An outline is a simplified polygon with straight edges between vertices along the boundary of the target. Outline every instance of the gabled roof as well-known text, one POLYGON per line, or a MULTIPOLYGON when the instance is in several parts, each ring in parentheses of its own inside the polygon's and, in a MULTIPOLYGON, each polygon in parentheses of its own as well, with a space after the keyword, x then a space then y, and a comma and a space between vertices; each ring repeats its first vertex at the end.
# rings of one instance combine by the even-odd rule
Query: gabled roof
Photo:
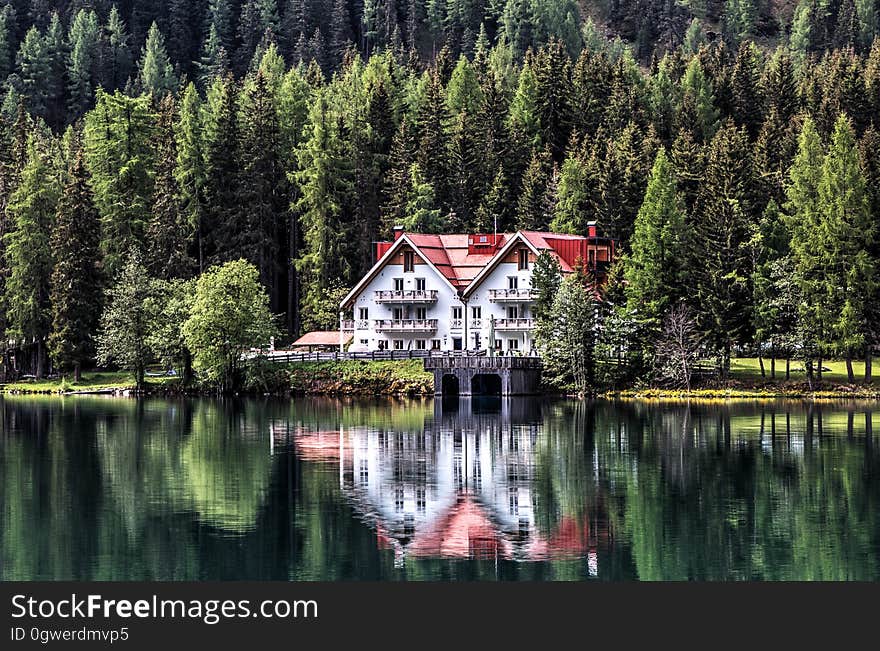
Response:
POLYGON ((401 235, 343 300, 340 307, 347 308, 367 283, 369 283, 404 245, 409 245, 453 290, 462 295, 472 292, 486 276, 510 251, 518 243, 525 244, 537 255, 544 251, 551 251, 559 262, 563 273, 572 273, 574 261, 563 252, 571 249, 570 242, 597 239, 574 235, 532 231, 520 231, 510 234, 498 234, 497 246, 486 252, 473 252, 469 246, 470 234, 430 234, 406 233, 401 235))

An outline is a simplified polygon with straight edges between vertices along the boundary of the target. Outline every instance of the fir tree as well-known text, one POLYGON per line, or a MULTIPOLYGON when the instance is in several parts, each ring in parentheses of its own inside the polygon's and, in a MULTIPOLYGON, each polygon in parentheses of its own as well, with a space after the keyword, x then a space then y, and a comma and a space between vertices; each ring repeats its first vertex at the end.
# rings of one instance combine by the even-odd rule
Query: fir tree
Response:
POLYGON ((74 381, 80 381, 82 368, 95 354, 95 333, 98 323, 100 299, 99 244, 100 223, 90 187, 82 149, 76 147, 66 183, 59 201, 52 230, 51 241, 55 262, 51 277, 52 330, 48 340, 49 353, 56 367, 64 373, 73 372, 74 381))
MULTIPOLYGON (((100 34, 97 13, 83 9, 77 13, 69 30, 69 56, 67 64, 68 84, 68 109, 73 116, 81 116, 91 107, 94 97, 95 82, 100 52, 100 34)), ((118 12, 114 19, 118 21, 118 12)))
POLYGON ((25 100, 27 109, 32 115, 47 118, 49 95, 49 83, 51 72, 51 65, 46 41, 35 27, 31 27, 27 32, 18 52, 17 65, 20 74, 21 92, 25 100))
POLYGON ((195 241, 192 252, 200 274, 205 268, 205 262, 203 222, 205 213, 205 175, 204 128, 202 114, 202 102, 194 85, 190 82, 185 89, 181 100, 178 120, 175 126, 175 140, 177 147, 177 159, 174 168, 175 179, 180 193, 180 209, 187 224, 188 231, 194 235, 195 241))
POLYGON ((107 23, 104 29, 104 40, 100 62, 102 82, 105 90, 111 92, 124 86, 129 79, 132 67, 132 56, 129 46, 129 36, 124 23, 115 5, 110 10, 107 23))
POLYGON ((166 95, 160 102, 154 140, 154 150, 156 159, 152 209, 146 232, 146 266, 152 277, 167 280, 174 278, 187 278, 193 266, 188 254, 192 231, 180 203, 180 191, 175 172, 177 161, 177 149, 174 130, 176 119, 175 101, 171 95, 166 95))
POLYGON ((142 88, 159 96, 169 93, 173 93, 177 87, 177 80, 174 74, 173 69, 165 49, 164 39, 155 21, 150 27, 140 62, 140 74, 139 78, 142 88))
POLYGON ((153 193, 153 168, 154 154, 152 146, 155 121, 148 96, 133 98, 118 92, 112 95, 98 90, 95 108, 87 114, 84 135, 86 162, 92 177, 92 186, 101 219, 101 245, 106 273, 111 279, 118 273, 124 258, 133 246, 141 246, 152 203, 153 193))
POLYGON ((549 148, 535 152, 523 178, 523 186, 517 204, 517 229, 539 231, 546 230, 553 216, 546 213, 545 192, 548 186, 553 167, 552 157, 549 148))
POLYGON ((9 271, 4 298, 7 322, 6 336, 33 352, 33 369, 37 378, 42 378, 46 370, 46 341, 51 325, 50 284, 53 259, 50 237, 58 200, 58 175, 52 164, 48 145, 43 136, 33 133, 28 138, 26 163, 21 173, 20 183, 9 199, 7 210, 11 230, 4 236, 5 255, 9 271))

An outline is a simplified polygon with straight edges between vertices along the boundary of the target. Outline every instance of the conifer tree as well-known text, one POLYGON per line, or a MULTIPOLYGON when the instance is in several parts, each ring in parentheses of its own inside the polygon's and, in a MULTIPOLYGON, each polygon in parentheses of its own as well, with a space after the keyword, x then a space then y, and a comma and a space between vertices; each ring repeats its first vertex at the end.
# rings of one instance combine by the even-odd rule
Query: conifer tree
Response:
POLYGON ((21 93, 24 98, 27 109, 32 115, 45 118, 47 114, 49 98, 49 81, 51 73, 51 66, 47 43, 36 27, 32 26, 27 32, 18 52, 17 59, 17 65, 20 75, 21 93))
POLYGON ((440 233, 446 225, 441 217, 441 212, 437 207, 434 190, 431 184, 425 179, 420 170, 418 164, 413 164, 410 169, 410 187, 407 193, 407 197, 404 217, 401 224, 406 231, 420 233, 440 233))
POLYGON ((694 213, 694 242, 691 252, 691 272, 696 280, 696 300, 700 310, 700 324, 709 344, 717 354, 721 376, 726 377, 733 347, 749 340, 751 296, 750 252, 748 246, 751 232, 750 224, 754 217, 754 198, 755 186, 749 146, 745 132, 727 121, 713 139, 707 152, 705 179, 698 195, 694 213))
POLYGON ((246 84, 240 104, 239 131, 239 160, 240 178, 238 186, 240 212, 237 219, 237 232, 227 233, 236 255, 252 262, 260 272, 260 280, 268 290, 273 310, 281 311, 280 281, 278 277, 279 233, 283 233, 287 191, 286 178, 281 159, 281 137, 274 95, 262 70, 246 84))
POLYGON ((687 255, 687 229, 684 203, 678 191, 674 170, 665 151, 662 147, 658 152, 650 175, 644 200, 636 218, 631 245, 631 253, 625 260, 625 296, 631 312, 642 328, 642 343, 655 340, 662 318, 670 307, 686 297, 685 262, 687 255))
POLYGON ((204 114, 204 175, 205 209, 200 230, 203 267, 231 260, 233 255, 230 244, 235 229, 239 206, 238 182, 240 178, 237 163, 235 145, 238 141, 238 128, 237 113, 238 91, 231 75, 221 78, 216 78, 208 89, 204 114))
POLYGON ((152 209, 146 232, 146 266, 152 277, 164 280, 189 277, 193 264, 188 254, 192 230, 180 203, 180 190, 175 173, 177 162, 177 147, 175 139, 174 126, 177 119, 175 101, 171 95, 167 95, 160 101, 154 138, 155 170, 152 209))
POLYGON ((876 235, 875 221, 871 215, 869 197, 864 176, 860 167, 856 140, 852 125, 848 118, 842 115, 836 122, 828 151, 823 163, 821 179, 818 188, 818 210, 821 215, 821 227, 818 233, 821 255, 828 256, 821 265, 823 272, 819 280, 824 283, 830 306, 830 334, 832 338, 826 342, 828 350, 845 357, 849 381, 854 382, 852 363, 853 356, 864 351, 867 337, 872 298, 875 294, 877 284, 876 261, 873 257, 876 235))
POLYGON ((553 40, 539 51, 534 63, 535 79, 536 108, 541 130, 542 142, 549 147, 554 160, 561 161, 570 136, 572 123, 571 108, 571 63, 560 40, 553 40))
POLYGON ((175 126, 175 139, 177 146, 177 158, 174 170, 175 179, 180 193, 180 208, 187 223, 189 232, 193 234, 195 240, 191 255, 195 260, 199 273, 205 270, 204 245, 205 184, 206 180, 204 142, 204 130, 201 99, 194 85, 190 82, 184 90, 180 105, 178 121, 175 126))
POLYGON ((715 105, 715 96, 712 83, 707 77, 700 62, 699 58, 695 57, 689 63, 682 81, 682 106, 689 106, 691 113, 687 116, 689 121, 692 117, 697 135, 705 142, 709 142, 717 129, 718 111, 715 105))
POLYGON ((21 173, 20 183, 9 199, 7 208, 10 230, 4 237, 6 263, 9 270, 3 299, 7 321, 6 337, 33 352, 33 373, 41 379, 46 371, 46 341, 51 325, 50 285, 53 257, 50 242, 50 233, 56 212, 59 190, 57 173, 50 158, 51 143, 34 131, 28 138, 26 163, 21 173))
POLYGON ((751 138, 756 138, 763 122, 762 110, 764 103, 760 86, 760 55, 755 45, 750 42, 743 42, 740 46, 731 74, 731 102, 732 116, 736 124, 744 127, 751 138))
POLYGON ((51 283, 52 328, 48 341, 49 354, 56 367, 63 373, 73 372, 74 381, 80 381, 82 368, 95 354, 95 333, 98 323, 100 301, 99 242, 100 223, 90 187, 82 149, 78 145, 72 153, 73 157, 64 188, 59 200, 51 235, 51 244, 54 255, 51 283))
POLYGON ((111 92, 124 86, 130 78, 133 58, 129 47, 129 36, 124 23, 117 8, 112 5, 104 31, 103 45, 100 64, 101 72, 100 76, 105 90, 111 92))
POLYGON ((65 123, 65 71, 67 55, 64 30, 58 12, 52 12, 45 36, 49 70, 49 77, 47 81, 47 122, 56 130, 61 129, 65 123))
POLYGON ((86 115, 84 137, 87 166, 92 177, 92 186, 101 219, 101 245, 106 273, 110 279, 117 274, 124 259, 133 246, 141 246, 152 205, 154 152, 152 146, 155 121, 148 96, 133 98, 118 91, 111 95, 99 89, 95 108, 86 115))
MULTIPOLYGON (((67 64, 68 86, 68 110, 75 116, 80 116, 91 107, 94 97, 95 80, 100 57, 100 32, 97 15, 94 11, 81 9, 74 18, 69 31, 69 56, 67 64)), ((115 13, 116 21, 119 13, 115 13)))
POLYGON ((140 74, 139 78, 142 88, 159 96, 177 91, 177 80, 174 74, 172 66, 167 54, 164 43, 164 38, 159 30, 158 25, 154 22, 150 27, 147 38, 142 54, 140 64, 140 74))
POLYGON ((601 200, 601 169, 595 148, 590 146, 586 140, 575 151, 572 147, 562 166, 558 189, 558 200, 553 220, 550 225, 551 230, 556 232, 586 235, 589 222, 597 220, 599 215, 599 204, 601 200))
POLYGON ((517 204, 517 228, 523 230, 534 230, 539 231, 546 230, 553 216, 546 213, 545 193, 549 183, 553 167, 553 162, 549 148, 535 152, 523 178, 522 189, 517 204))

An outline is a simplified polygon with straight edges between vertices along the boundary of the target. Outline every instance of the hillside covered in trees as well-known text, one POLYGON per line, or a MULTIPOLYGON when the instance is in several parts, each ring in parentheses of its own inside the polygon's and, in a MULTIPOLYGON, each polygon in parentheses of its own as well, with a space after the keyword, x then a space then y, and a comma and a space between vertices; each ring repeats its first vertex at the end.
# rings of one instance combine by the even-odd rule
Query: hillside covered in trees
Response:
MULTIPOLYGON (((0 260, 0 322, 18 370, 42 373, 49 358, 60 369, 95 359, 102 305, 134 254, 163 288, 180 288, 213 265, 243 258, 253 264, 287 335, 336 325, 338 300, 372 264, 372 242, 389 236, 392 224, 428 232, 527 228, 583 233, 589 220, 621 242, 622 256, 601 309, 600 337, 589 350, 616 361, 606 380, 620 383, 649 369, 674 317, 701 354, 717 356, 722 374, 733 351, 747 347, 784 356, 864 355, 878 335, 876 216, 880 210, 880 44, 873 0, 725 0, 603 2, 564 0, 85 0, 8 1, 0 11, 0 260)), ((168 339, 182 326, 170 317, 168 339)))

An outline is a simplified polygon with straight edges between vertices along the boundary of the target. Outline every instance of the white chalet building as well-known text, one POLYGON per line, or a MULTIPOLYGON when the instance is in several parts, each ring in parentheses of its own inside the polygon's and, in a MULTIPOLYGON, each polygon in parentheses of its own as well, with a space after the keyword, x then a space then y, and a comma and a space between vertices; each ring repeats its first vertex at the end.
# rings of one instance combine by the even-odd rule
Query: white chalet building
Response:
POLYGON ((510 234, 428 234, 408 233, 396 228, 394 241, 376 243, 376 263, 340 304, 340 337, 354 333, 350 351, 403 350, 485 350, 491 347, 506 354, 529 353, 534 349, 532 304, 535 298, 531 280, 534 263, 541 252, 547 251, 557 259, 564 274, 572 273, 578 264, 584 264, 600 285, 604 282, 608 267, 614 255, 614 240, 597 236, 595 224, 591 224, 588 237, 544 232, 520 231, 510 234))

